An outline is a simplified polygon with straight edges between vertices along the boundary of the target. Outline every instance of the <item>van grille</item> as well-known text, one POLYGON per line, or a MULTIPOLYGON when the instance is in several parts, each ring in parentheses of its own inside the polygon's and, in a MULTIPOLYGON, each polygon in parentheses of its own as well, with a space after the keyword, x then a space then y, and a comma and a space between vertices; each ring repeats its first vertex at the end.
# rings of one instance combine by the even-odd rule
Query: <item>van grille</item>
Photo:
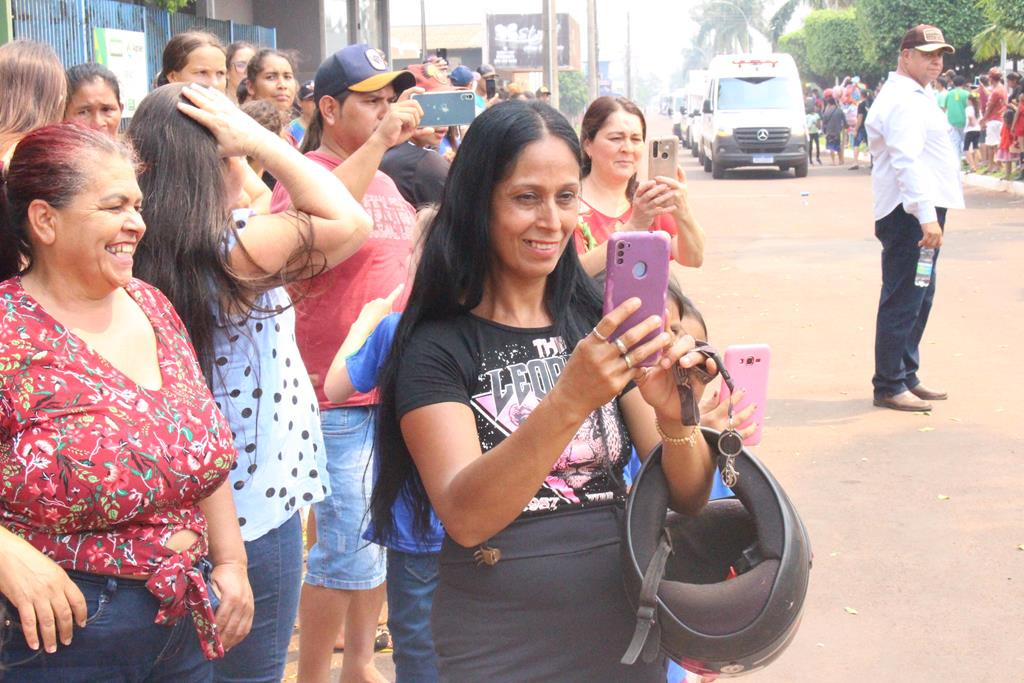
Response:
POLYGON ((743 153, 778 153, 783 152, 790 137, 790 128, 738 128, 733 131, 734 138, 743 153), (758 138, 759 131, 767 131, 767 139, 763 141, 758 138))

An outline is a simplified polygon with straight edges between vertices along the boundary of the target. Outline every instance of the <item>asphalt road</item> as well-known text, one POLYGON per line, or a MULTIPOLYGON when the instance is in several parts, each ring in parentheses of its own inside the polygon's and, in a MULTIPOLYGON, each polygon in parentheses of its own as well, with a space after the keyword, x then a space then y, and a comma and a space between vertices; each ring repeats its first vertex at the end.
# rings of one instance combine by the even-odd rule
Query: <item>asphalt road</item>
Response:
MULTIPOLYGON (((937 296, 922 348, 922 376, 928 385, 951 393, 931 414, 902 414, 871 406, 874 322, 880 283, 879 245, 873 234, 869 171, 814 166, 805 180, 767 170, 740 171, 715 182, 687 155, 683 157, 692 204, 708 235, 704 267, 687 271, 682 286, 704 312, 715 345, 765 342, 773 347, 764 441, 756 450, 791 496, 810 532, 815 562, 802 624, 790 648, 766 670, 745 677, 751 681, 1024 681, 1024 509, 1018 491, 1024 482, 1024 442, 1022 431, 1024 369, 1024 199, 967 188, 967 210, 950 212, 944 246, 936 268, 937 296)), ((651 135, 669 134, 667 120, 652 116, 651 135)), ((378 655, 378 667, 388 676, 394 676, 389 655, 378 655)))
POLYGON ((802 626, 790 648, 766 670, 747 677, 752 681, 1021 681, 1024 676, 1024 513, 1018 490, 1024 482, 1024 440, 1021 435, 1024 317, 1024 199, 967 188, 965 211, 951 211, 937 270, 936 300, 922 347, 922 377, 926 385, 951 392, 930 414, 904 414, 872 407, 873 336, 880 282, 880 245, 874 237, 869 171, 814 166, 805 180, 767 170, 740 171, 715 182, 688 155, 684 163, 693 205, 709 236, 705 264, 682 284, 702 308, 716 345, 766 342, 773 352, 764 442, 756 450, 783 484, 804 518, 813 542, 814 565, 802 626), (800 192, 810 192, 805 207, 800 192))

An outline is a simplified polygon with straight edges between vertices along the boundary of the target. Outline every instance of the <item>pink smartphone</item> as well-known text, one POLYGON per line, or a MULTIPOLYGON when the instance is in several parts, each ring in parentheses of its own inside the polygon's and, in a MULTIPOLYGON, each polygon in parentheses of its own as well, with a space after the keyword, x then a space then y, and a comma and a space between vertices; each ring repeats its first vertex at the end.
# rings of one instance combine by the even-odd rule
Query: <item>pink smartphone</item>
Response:
MULTIPOLYGON (((638 297, 643 304, 608 338, 611 342, 630 329, 652 315, 662 317, 662 326, 644 337, 634 347, 651 340, 664 329, 670 253, 670 236, 662 231, 646 232, 621 232, 613 234, 607 244, 606 274, 604 294, 604 315, 631 297, 638 297)), ((656 364, 661 356, 660 351, 634 365, 648 366, 656 364)))
MULTIPOLYGON (((767 344, 730 345, 725 351, 723 362, 733 381, 735 388, 744 390, 744 397, 734 409, 734 413, 738 413, 752 402, 758 405, 751 418, 742 424, 734 425, 739 430, 753 422, 757 423, 757 430, 744 440, 744 445, 751 446, 759 444, 762 436, 771 350, 767 344)), ((731 393, 723 381, 720 392, 719 403, 727 401, 731 393)))

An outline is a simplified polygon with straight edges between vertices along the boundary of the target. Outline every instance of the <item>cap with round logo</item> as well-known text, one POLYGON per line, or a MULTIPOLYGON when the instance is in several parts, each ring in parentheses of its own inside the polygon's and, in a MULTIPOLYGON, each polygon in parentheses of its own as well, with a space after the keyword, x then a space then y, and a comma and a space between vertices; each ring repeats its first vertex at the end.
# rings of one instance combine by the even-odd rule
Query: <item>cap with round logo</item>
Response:
POLYGON ((324 96, 336 96, 346 91, 363 92, 374 92, 392 83, 397 94, 415 84, 415 77, 407 71, 391 71, 385 56, 381 51, 366 44, 362 43, 347 46, 336 52, 321 63, 314 77, 314 99, 317 103, 324 96))
POLYGON ((916 49, 923 52, 933 52, 940 50, 950 53, 954 53, 954 48, 946 42, 941 30, 934 26, 921 24, 907 31, 900 45, 900 49, 916 49))

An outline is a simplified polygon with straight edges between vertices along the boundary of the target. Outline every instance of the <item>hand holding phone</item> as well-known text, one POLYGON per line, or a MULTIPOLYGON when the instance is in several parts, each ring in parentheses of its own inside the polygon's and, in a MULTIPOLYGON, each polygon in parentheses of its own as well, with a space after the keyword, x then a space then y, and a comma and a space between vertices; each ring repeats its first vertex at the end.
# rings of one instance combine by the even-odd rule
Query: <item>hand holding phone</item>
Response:
POLYGON ((677 158, 680 139, 674 136, 669 136, 648 141, 648 179, 653 180, 659 176, 676 179, 677 158))
POLYGON ((497 92, 497 86, 495 77, 491 76, 492 77, 485 77, 485 83, 486 99, 490 100, 496 96, 497 92))
MULTIPOLYGON (((629 316, 608 338, 612 344, 623 333, 651 316, 657 316, 663 319, 662 326, 651 332, 636 344, 634 348, 653 339, 664 330, 670 253, 670 239, 667 233, 660 231, 647 232, 621 232, 613 234, 607 244, 607 254, 604 296, 604 315, 631 297, 638 297, 642 303, 639 309, 629 316)), ((653 366, 661 358, 659 352, 644 359, 634 360, 633 366, 653 366)))
POLYGON ((419 103, 423 110, 423 115, 419 122, 419 127, 439 127, 468 125, 473 121, 476 115, 475 98, 472 92, 466 91, 443 91, 414 94, 411 98, 419 103))
MULTIPOLYGON (((743 389, 744 395, 734 408, 734 416, 745 410, 750 404, 757 405, 752 415, 741 424, 737 423, 732 426, 740 430, 753 423, 757 425, 756 430, 743 440, 744 445, 757 445, 761 441, 765 407, 767 396, 767 387, 771 350, 767 344, 731 345, 725 350, 724 363, 737 390, 743 389)), ((723 381, 719 397, 721 404, 729 400, 730 391, 723 381)))

